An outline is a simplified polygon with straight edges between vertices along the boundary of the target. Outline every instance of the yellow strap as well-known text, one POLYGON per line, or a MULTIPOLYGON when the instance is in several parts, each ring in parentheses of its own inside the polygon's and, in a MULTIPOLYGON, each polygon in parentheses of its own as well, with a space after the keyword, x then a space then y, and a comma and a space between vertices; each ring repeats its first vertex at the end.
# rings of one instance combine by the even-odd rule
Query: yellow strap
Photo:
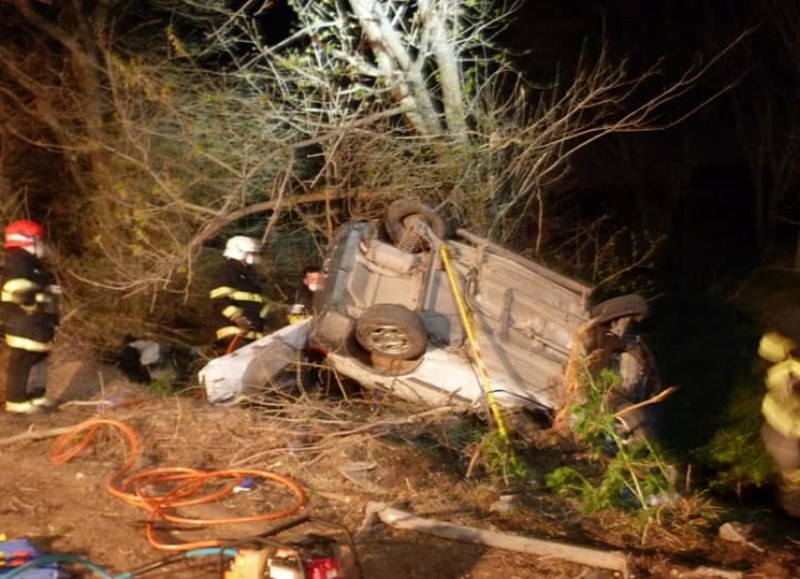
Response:
POLYGON ((442 243, 440 249, 443 265, 449 281, 468 340, 473 361, 478 370, 478 376, 491 411, 497 425, 498 431, 504 440, 508 441, 508 432, 499 406, 493 392, 486 369, 483 363, 479 347, 469 315, 457 280, 450 262, 448 251, 446 245, 442 243))

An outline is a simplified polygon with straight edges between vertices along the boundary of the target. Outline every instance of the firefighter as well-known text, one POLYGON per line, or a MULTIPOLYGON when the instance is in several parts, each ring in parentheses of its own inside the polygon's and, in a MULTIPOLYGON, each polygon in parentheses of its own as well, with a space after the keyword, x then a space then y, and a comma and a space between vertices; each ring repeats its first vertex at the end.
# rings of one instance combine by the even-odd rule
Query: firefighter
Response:
POLYGON ((795 357, 796 343, 777 332, 768 332, 761 338, 758 349, 760 357, 772 363, 766 374, 766 384, 767 392, 763 399, 761 408, 764 421, 761 431, 761 436, 767 450, 778 468, 780 477, 778 491, 780 505, 786 513, 793 517, 800 517, 800 361, 795 357))
POLYGON ((321 270, 317 266, 309 265, 303 269, 301 283, 296 291, 293 304, 290 306, 287 317, 289 323, 296 323, 308 318, 312 315, 314 293, 318 290, 322 276, 321 270))
POLYGON ((18 220, 9 224, 5 230, 4 245, 5 252, 2 288, 0 292, 0 303, 5 332, 5 343, 10 349, 6 380, 6 393, 5 412, 25 415, 41 413, 55 406, 46 397, 48 356, 53 347, 55 331, 59 321, 59 302, 61 291, 53 276, 46 268, 42 260, 45 248, 43 227, 37 222, 29 220, 18 220))
POLYGON ((215 287, 210 292, 210 297, 217 310, 219 322, 216 332, 216 344, 220 351, 227 353, 262 337, 269 306, 262 294, 262 287, 257 271, 253 266, 260 260, 261 244, 255 239, 244 236, 233 236, 227 242, 223 255, 226 259, 225 265, 219 271, 215 287))
MULTIPOLYGON (((327 391, 334 382, 334 377, 325 365, 325 353, 317 349, 305 348, 302 353, 301 366, 300 372, 296 374, 299 393, 308 394, 321 388, 327 391)), ((303 268, 301 281, 295 293, 294 300, 288 311, 287 319, 290 324, 296 324, 313 316, 313 303, 315 293, 320 289, 323 278, 323 273, 317 265, 308 265, 303 268)))

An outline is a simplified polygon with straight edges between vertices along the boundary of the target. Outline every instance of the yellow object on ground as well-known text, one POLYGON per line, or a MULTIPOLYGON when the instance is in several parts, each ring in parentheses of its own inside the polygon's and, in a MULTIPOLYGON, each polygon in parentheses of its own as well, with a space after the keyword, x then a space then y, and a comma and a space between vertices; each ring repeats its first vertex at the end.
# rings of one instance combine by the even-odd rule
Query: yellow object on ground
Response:
POLYGON ((239 551, 231 565, 230 569, 225 572, 224 579, 262 579, 265 575, 268 554, 266 550, 258 550, 244 549, 239 551))

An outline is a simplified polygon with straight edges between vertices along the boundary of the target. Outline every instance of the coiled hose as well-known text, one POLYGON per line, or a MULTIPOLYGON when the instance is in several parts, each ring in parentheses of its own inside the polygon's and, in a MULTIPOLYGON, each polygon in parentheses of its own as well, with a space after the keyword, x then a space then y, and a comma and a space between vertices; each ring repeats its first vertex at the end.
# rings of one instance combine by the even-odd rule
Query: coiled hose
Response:
POLYGON ((226 469, 207 471, 190 468, 168 467, 145 470, 129 475, 137 460, 140 446, 135 430, 125 422, 108 419, 94 419, 79 424, 73 429, 56 439, 49 451, 49 456, 55 463, 66 463, 87 448, 102 428, 109 427, 121 433, 127 443, 127 459, 106 484, 106 490, 118 499, 147 511, 148 517, 145 530, 148 543, 159 550, 179 552, 222 546, 222 541, 213 539, 190 542, 168 543, 158 540, 156 530, 158 523, 165 522, 201 528, 210 526, 260 522, 286 518, 298 512, 305 505, 305 493, 298 483, 286 476, 277 473, 255 469, 226 469), (288 489, 295 500, 287 507, 277 511, 248 516, 213 519, 192 518, 177 515, 174 510, 181 507, 216 502, 232 493, 235 488, 245 477, 279 485, 288 489), (159 494, 155 488, 169 489, 159 494))

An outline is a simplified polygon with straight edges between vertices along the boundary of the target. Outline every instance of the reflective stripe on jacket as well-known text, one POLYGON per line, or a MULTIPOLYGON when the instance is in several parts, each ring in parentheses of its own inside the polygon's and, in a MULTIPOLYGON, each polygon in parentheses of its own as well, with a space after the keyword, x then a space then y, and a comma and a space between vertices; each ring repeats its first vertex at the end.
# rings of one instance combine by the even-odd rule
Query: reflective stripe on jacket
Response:
POLYGON ((224 326, 216 330, 216 340, 222 340, 235 335, 240 334, 242 338, 252 341, 254 341, 264 336, 261 332, 254 331, 244 332, 236 326, 224 326))
POLYGON ((50 351, 53 347, 53 342, 40 342, 27 338, 11 335, 7 333, 5 336, 5 343, 10 347, 35 352, 45 352, 50 351))
POLYGON ((213 289, 210 293, 211 299, 226 298, 235 301, 242 301, 263 303, 263 297, 259 294, 237 290, 236 288, 222 286, 213 289))
POLYGON ((800 396, 792 386, 792 382, 800 379, 800 362, 794 358, 790 358, 775 364, 768 369, 766 383, 768 390, 762 402, 762 413, 767 423, 784 436, 800 439, 800 396))

